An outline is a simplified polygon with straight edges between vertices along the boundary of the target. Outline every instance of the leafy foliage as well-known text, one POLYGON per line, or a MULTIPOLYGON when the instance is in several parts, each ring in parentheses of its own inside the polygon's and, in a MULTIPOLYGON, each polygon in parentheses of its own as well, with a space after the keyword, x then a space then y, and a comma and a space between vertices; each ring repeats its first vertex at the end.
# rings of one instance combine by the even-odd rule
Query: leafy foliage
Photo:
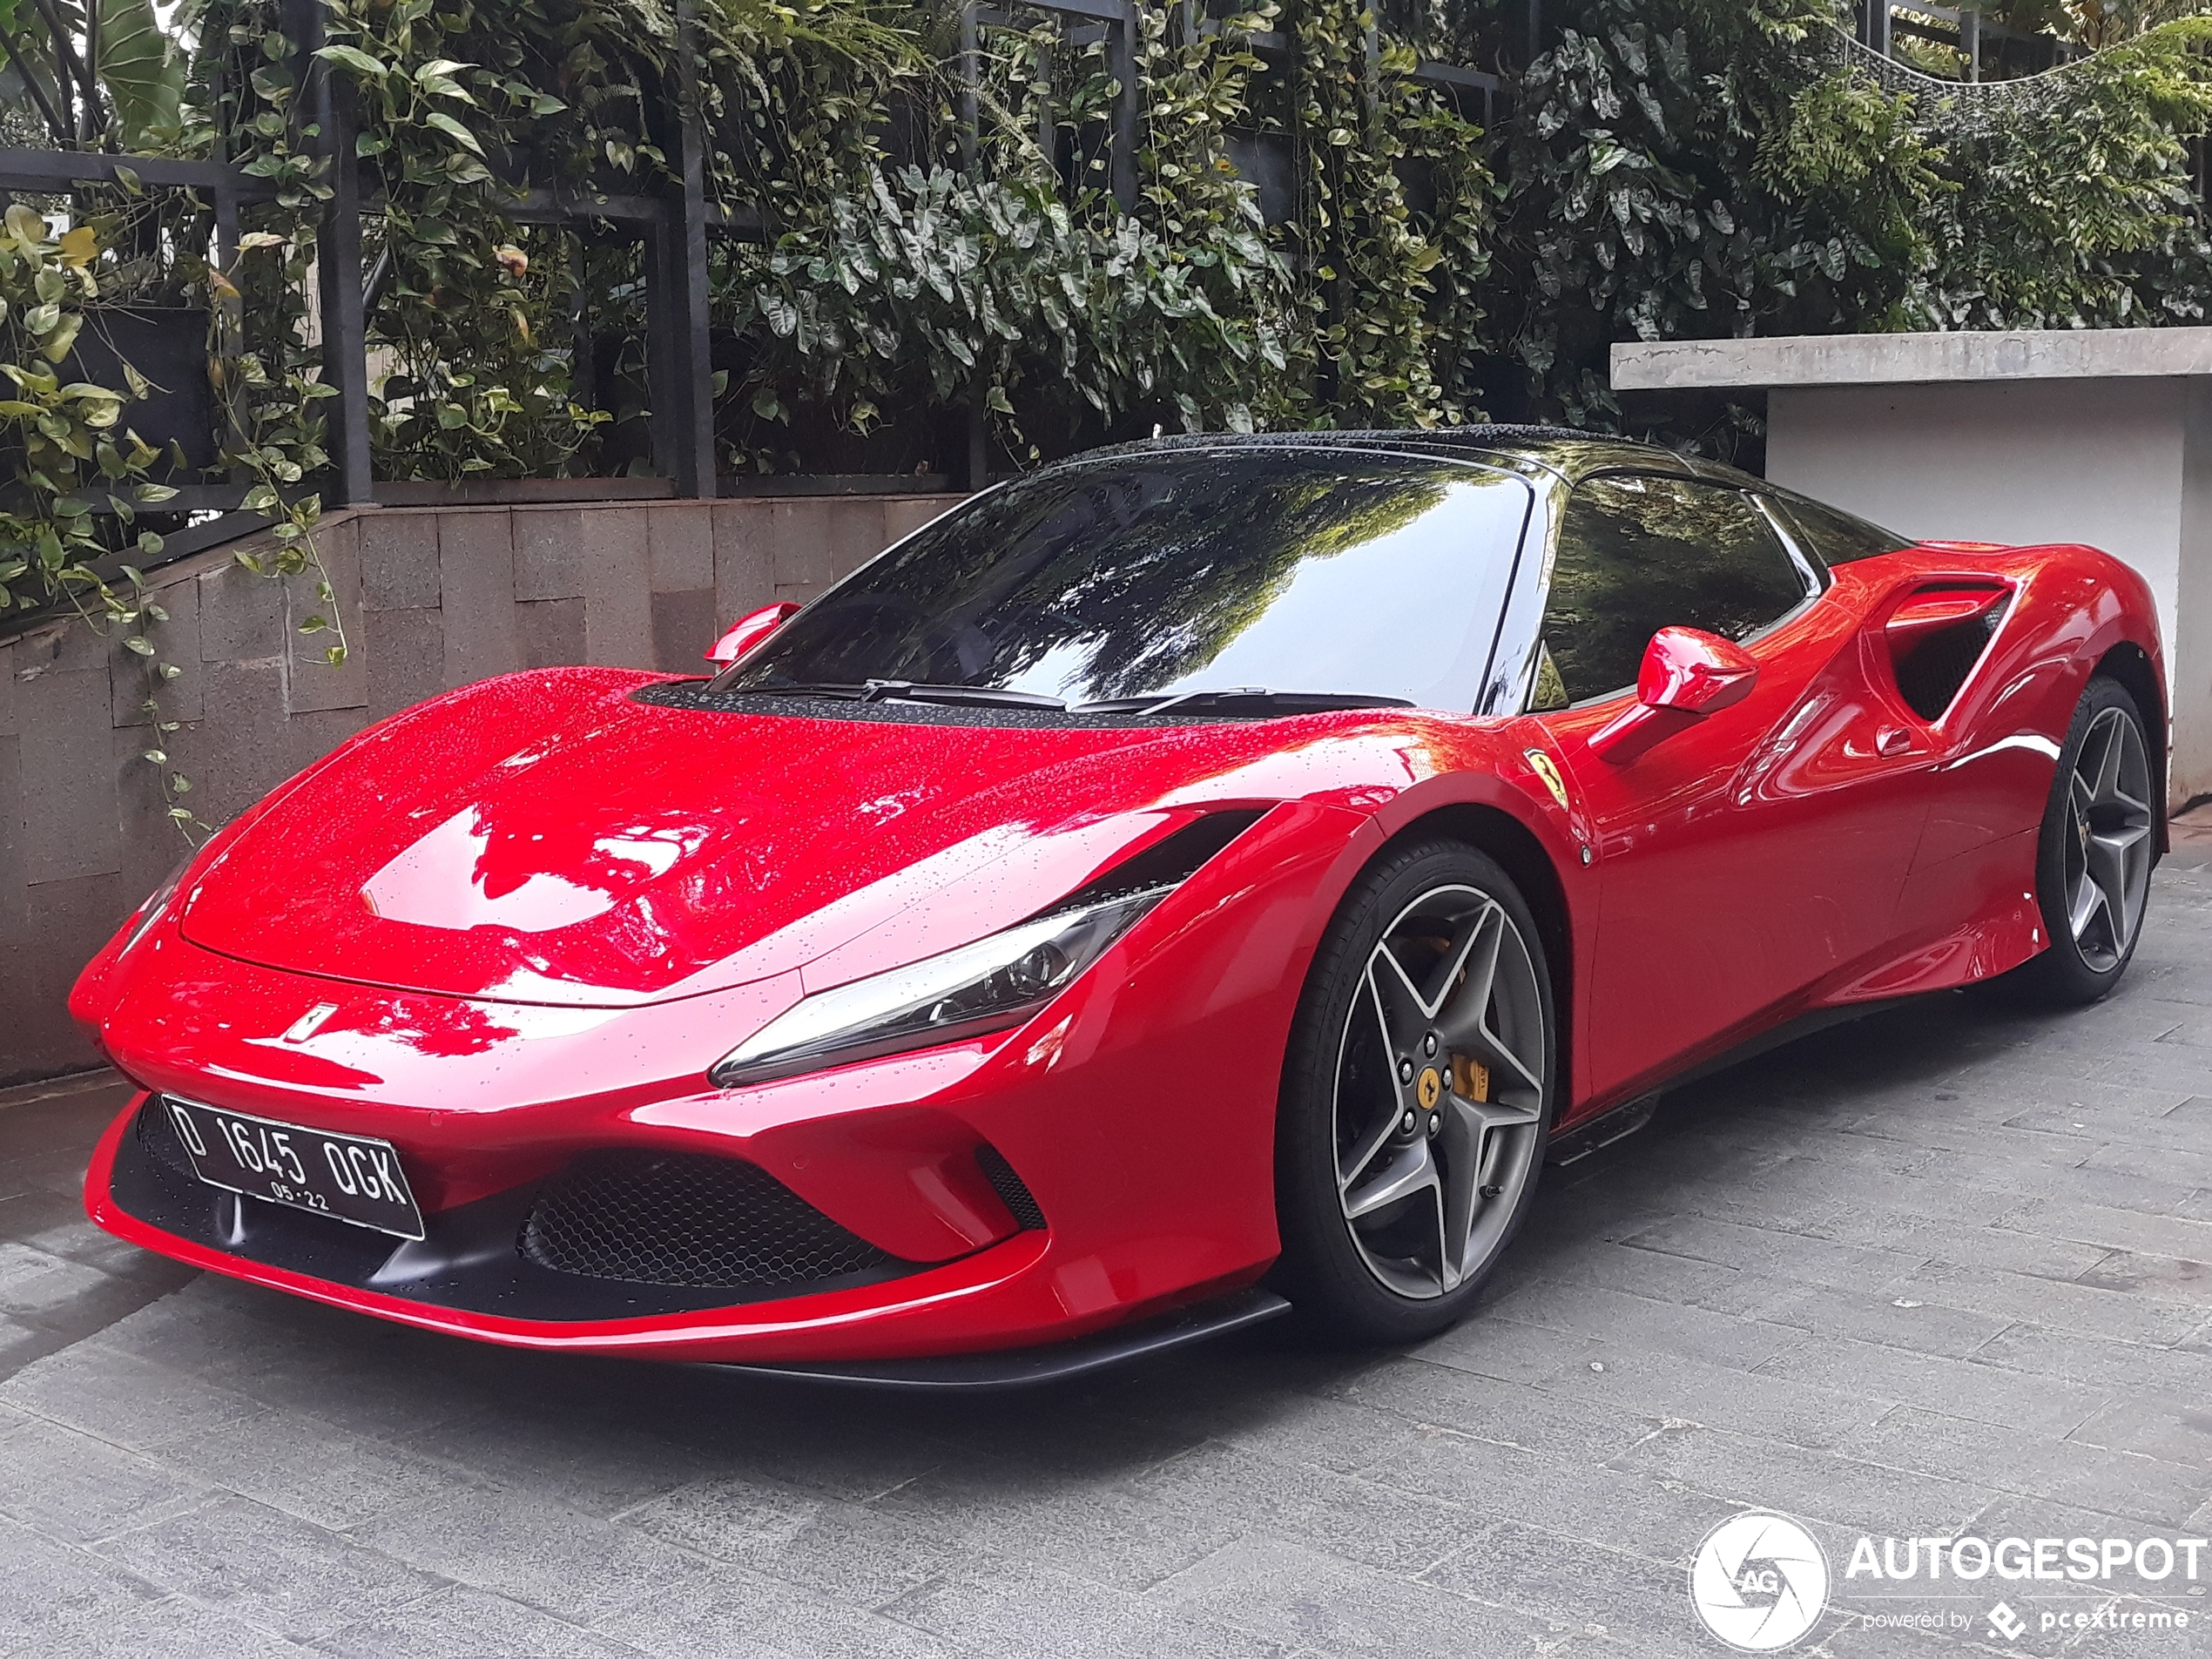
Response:
MULTIPOLYGON (((152 740, 143 758, 157 770, 169 816, 184 827, 197 822, 179 798, 191 788, 188 779, 170 770, 162 742, 177 724, 161 719, 157 691, 180 671, 163 659, 152 637, 167 615, 147 594, 137 567, 114 559, 95 512, 105 504, 121 525, 177 493, 147 477, 159 453, 122 422, 124 408, 146 390, 134 369, 120 389, 64 376, 93 302, 98 299, 103 225, 82 224, 57 235, 42 215, 17 203, 0 214, 0 448, 13 468, 0 492, 0 616, 18 609, 64 605, 96 629, 114 631, 144 668, 152 740)), ((138 533, 133 550, 142 558, 159 554, 163 538, 150 530, 138 533)))
POLYGON ((2043 327, 2131 326, 2202 320, 2212 292, 2212 246, 2189 173, 2188 137, 2212 126, 2212 67, 2202 53, 2212 39, 2212 17, 2170 23, 2035 83, 2033 99, 1990 108, 1961 96, 1940 100, 1922 117, 1940 144, 1940 169, 1951 187, 1932 199, 1927 235, 1933 255, 1904 314, 1911 326, 1927 327, 2043 327))
MULTIPOLYGON (((675 10, 660 0, 321 0, 329 39, 318 59, 358 109, 357 185, 368 199, 374 451, 383 475, 454 480, 617 469, 638 458, 644 298, 635 241, 523 222, 515 192, 667 193, 680 170, 677 113, 695 79, 709 202, 759 217, 761 236, 711 242, 717 418, 726 464, 744 469, 947 467, 979 418, 997 455, 1017 462, 1151 428, 1453 423, 1495 407, 1602 427, 1623 421, 1606 386, 1604 354, 1616 339, 1918 327, 2079 326, 2202 315, 2212 255, 2187 175, 2188 145, 2212 122, 2200 19, 2134 33, 2155 9, 2098 14, 2126 42, 2006 97, 1890 91, 1839 51, 1828 0, 1550 0, 1548 44, 1508 87, 1510 118, 1489 133, 1413 71, 1418 50, 1494 54, 1503 33, 1494 0, 1393 0, 1380 17, 1361 0, 1258 0, 1236 17, 1143 0, 1129 63, 1101 35, 987 15, 973 64, 962 68, 951 14, 894 0, 699 0, 696 56, 681 64, 675 10), (1136 81, 1137 138, 1124 183, 1108 163, 1123 76, 1136 81)), ((118 127, 212 142, 276 185, 229 271, 203 270, 226 425, 222 467, 292 509, 329 458, 307 303, 320 208, 333 189, 276 0, 187 0, 182 24, 198 46, 179 103, 174 42, 152 47, 145 0, 101 0, 118 127)))
MULTIPOLYGON (((1302 320, 1285 260, 1267 245, 1253 189, 1227 165, 1223 111, 1235 110, 1257 62, 1239 44, 1251 18, 1208 37, 1170 44, 1165 11, 1148 12, 1136 61, 1154 95, 1136 161, 1137 192, 1128 212, 1118 207, 1085 142, 1116 89, 1097 51, 1057 64, 1042 34, 1001 31, 977 97, 979 165, 966 171, 933 156, 928 165, 894 165, 882 135, 853 131, 819 165, 833 187, 817 201, 784 204, 789 219, 763 250, 733 250, 725 260, 717 319, 752 348, 740 393, 754 416, 779 421, 807 400, 829 403, 843 423, 862 432, 888 407, 981 401, 1018 444, 1027 424, 1093 432, 1131 417, 1245 429, 1285 416, 1298 396, 1291 364, 1302 320), (1071 191, 1058 170, 1061 153, 1083 163, 1071 191), (1049 86, 1032 73, 1042 60, 1063 79, 1049 86)), ((951 88, 926 81, 916 97, 950 99, 951 88)))
POLYGON ((1524 363, 1535 408, 1578 423, 1618 426, 1622 416, 1605 385, 1605 350, 1615 340, 1942 327, 2083 327, 2183 320, 2201 315, 2212 289, 2212 246, 2188 177, 2188 142, 2212 125, 2212 62, 2199 54, 2212 19, 2175 23, 2029 83, 1935 96, 1886 91, 1838 53, 1824 6, 1804 0, 1767 0, 1759 10, 1691 0, 1575 0, 1553 46, 1531 66, 1510 145, 1501 310, 1521 302, 1499 340, 1524 363))
MULTIPOLYGON (((92 567, 108 550, 96 529, 94 496, 106 496, 126 522, 140 506, 165 500, 175 491, 145 480, 158 453, 121 424, 124 406, 142 391, 142 382, 119 389, 63 377, 92 301, 98 297, 98 229, 87 224, 56 237, 43 216, 17 203, 0 219, 0 374, 9 382, 0 401, 0 439, 14 462, 12 478, 0 495, 0 610, 61 598, 107 620, 135 621, 134 608, 92 567)), ((149 555, 160 551, 160 537, 147 533, 139 550, 149 555)))

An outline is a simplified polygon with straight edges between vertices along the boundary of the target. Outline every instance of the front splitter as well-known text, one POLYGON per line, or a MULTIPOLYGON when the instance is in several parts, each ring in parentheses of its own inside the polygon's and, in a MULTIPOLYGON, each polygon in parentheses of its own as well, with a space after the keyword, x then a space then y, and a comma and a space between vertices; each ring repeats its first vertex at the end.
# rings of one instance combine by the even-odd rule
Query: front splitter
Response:
POLYGON ((1277 1293, 1251 1286, 1160 1316, 1060 1343, 1016 1349, 900 1359, 718 1365, 716 1369, 793 1380, 903 1391, 988 1391, 1027 1387, 1076 1379, 1247 1328, 1290 1312, 1291 1305, 1277 1293))

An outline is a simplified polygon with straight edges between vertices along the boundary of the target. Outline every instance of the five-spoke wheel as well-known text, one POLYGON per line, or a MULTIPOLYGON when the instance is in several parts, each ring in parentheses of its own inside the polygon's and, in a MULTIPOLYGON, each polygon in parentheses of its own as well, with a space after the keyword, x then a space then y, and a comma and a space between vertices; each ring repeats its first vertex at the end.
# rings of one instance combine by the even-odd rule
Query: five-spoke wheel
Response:
POLYGON ((2130 694, 2113 678, 2093 678, 2077 708, 2064 742, 2039 845, 2038 896, 2049 947, 2001 982, 2029 1001, 2064 1005, 2092 1001, 2110 991, 2122 974, 2138 941, 2157 849, 2156 783, 2141 713, 2130 694))
POLYGON ((2067 831, 2061 841, 2068 928, 2087 963, 2101 970, 2114 967, 2129 953, 2148 895, 2154 847, 2149 766, 2139 723, 2121 707, 2106 707, 2093 718, 2070 774, 2067 801, 2067 831))
POLYGON ((1553 1103, 1554 1043, 1549 981, 1535 921, 1507 874, 1483 853, 1455 843, 1429 843, 1387 859, 1354 886, 1316 960, 1295 1034, 1278 1130, 1278 1211, 1293 1300, 1339 1332, 1376 1339, 1409 1339, 1459 1318, 1520 1224, 1540 1170, 1553 1103))
POLYGON ((1402 1295, 1426 1298, 1451 1292, 1487 1255, 1537 1157, 1544 1112, 1542 1005, 1527 945, 1503 907, 1487 893, 1466 885, 1434 887, 1403 908, 1372 950, 1343 1031, 1332 1098, 1339 1204, 1354 1244, 1374 1275, 1402 1295))

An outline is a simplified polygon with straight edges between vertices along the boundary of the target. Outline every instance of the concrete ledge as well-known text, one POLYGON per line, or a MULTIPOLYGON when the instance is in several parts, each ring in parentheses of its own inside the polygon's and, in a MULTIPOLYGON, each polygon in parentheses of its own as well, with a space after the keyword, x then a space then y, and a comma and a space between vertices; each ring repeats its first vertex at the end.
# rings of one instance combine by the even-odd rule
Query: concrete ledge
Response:
POLYGON ((1611 347, 1612 385, 1616 391, 1711 389, 2060 379, 2172 378, 2212 374, 2212 327, 1896 334, 1621 343, 1611 347))

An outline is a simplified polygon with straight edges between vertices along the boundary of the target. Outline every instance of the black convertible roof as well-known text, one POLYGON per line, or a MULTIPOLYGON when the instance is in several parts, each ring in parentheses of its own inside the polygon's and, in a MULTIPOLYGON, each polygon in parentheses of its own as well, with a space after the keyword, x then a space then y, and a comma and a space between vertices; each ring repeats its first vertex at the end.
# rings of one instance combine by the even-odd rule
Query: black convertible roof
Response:
POLYGON ((1595 471, 1633 469, 1747 483, 1758 482, 1732 468, 1655 445, 1608 435, 1539 425, 1482 424, 1435 428, 1320 430, 1248 435, 1217 433, 1180 435, 1107 447, 1068 458, 1071 462, 1197 450, 1291 449, 1318 453, 1367 450, 1474 460, 1554 473, 1570 483, 1595 471))

